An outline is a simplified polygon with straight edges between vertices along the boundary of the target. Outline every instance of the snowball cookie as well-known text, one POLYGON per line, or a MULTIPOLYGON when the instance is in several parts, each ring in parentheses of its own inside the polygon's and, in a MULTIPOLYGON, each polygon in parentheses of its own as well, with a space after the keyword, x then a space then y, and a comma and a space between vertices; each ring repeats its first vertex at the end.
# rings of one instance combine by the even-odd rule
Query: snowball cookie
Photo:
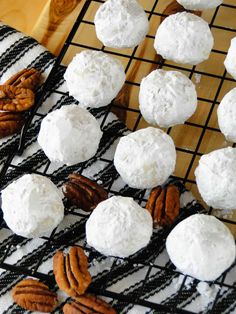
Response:
POLYGON ((139 206, 132 198, 119 196, 113 196, 99 204, 92 213, 86 224, 86 231, 87 243, 101 253, 105 255, 111 255, 121 257, 127 257, 135 253, 144 247, 146 247, 150 240, 152 233, 152 218, 149 212, 145 209, 139 206))
POLYGON ((176 1, 186 9, 189 10, 200 10, 211 9, 215 8, 223 3, 223 0, 178 0, 176 1))
POLYGON ((38 142, 46 155, 51 161, 65 164, 69 166, 81 162, 83 162, 91 158, 96 154, 102 134, 99 124, 93 115, 86 110, 75 105, 62 106, 63 107, 48 114, 42 121, 40 131, 38 137, 38 142))
POLYGON ((217 111, 218 121, 219 126, 222 133, 223 133, 227 140, 234 142, 236 142, 236 87, 229 92, 225 95, 220 104, 217 111))
POLYGON ((236 80, 236 37, 235 37, 231 40, 231 44, 227 54, 226 58, 224 62, 225 67, 228 73, 236 80))
POLYGON ((197 105, 197 95, 195 86, 189 78, 180 72, 174 71, 155 70, 142 80, 140 88, 139 98, 140 110, 145 120, 152 125, 158 125, 161 127, 168 127, 183 123, 192 116, 196 109, 197 105))
POLYGON ((94 20, 96 32, 98 38, 105 46, 113 48, 132 48, 136 46, 143 41, 148 32, 149 28, 149 22, 146 14, 144 10, 138 3, 136 0, 107 0, 104 4, 100 6, 95 16, 95 20, 94 20))
POLYGON ((130 187, 139 189, 152 188, 164 183, 173 172, 175 168, 176 156, 175 146, 171 137, 161 130, 151 127, 139 130, 121 138, 115 151, 114 162, 116 169, 121 176, 125 183, 127 183, 130 187))
POLYGON ((226 270, 231 266, 235 259, 235 244, 233 236, 229 230, 221 221, 210 215, 196 214, 180 222, 171 232, 167 238, 166 243, 167 251, 172 262, 182 273, 203 281, 212 281, 216 279, 226 270))
POLYGON ((196 181, 199 191, 203 199, 208 205, 213 207, 217 209, 224 209, 229 210, 236 209, 236 148, 227 147, 222 149, 216 150, 208 154, 202 156, 199 161, 199 164, 195 171, 196 181))
POLYGON ((123 86, 126 77, 122 63, 118 60, 100 51, 85 50, 75 56, 69 65, 64 75, 70 95, 80 102, 80 107, 92 107, 96 108, 108 105, 117 95, 123 86))
POLYGON ((210 53, 213 47, 214 41, 212 34, 207 22, 194 14, 183 12, 171 15, 163 21, 157 30, 154 45, 154 47, 158 53, 164 58, 178 63, 195 65, 203 61, 208 59, 210 53))
POLYGON ((29 238, 40 237, 49 233, 60 223, 64 216, 64 208, 62 200, 62 196, 60 192, 50 179, 40 175, 34 174, 26 174, 21 177, 10 184, 2 191, 2 208, 4 216, 4 219, 11 230, 18 235, 29 238))

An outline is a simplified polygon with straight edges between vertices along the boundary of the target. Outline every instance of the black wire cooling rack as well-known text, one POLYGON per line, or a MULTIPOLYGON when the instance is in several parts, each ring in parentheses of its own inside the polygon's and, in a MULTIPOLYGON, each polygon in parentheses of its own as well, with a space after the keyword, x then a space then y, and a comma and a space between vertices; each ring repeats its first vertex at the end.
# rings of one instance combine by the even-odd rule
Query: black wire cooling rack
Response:
MULTIPOLYGON (((91 34, 95 34, 93 17, 97 7, 105 1, 93 0, 87 0, 84 5, 42 89, 36 105, 32 111, 22 131, 18 149, 10 152, 0 173, 1 188, 9 181, 8 171, 14 172, 16 177, 29 172, 41 174, 50 177, 59 187, 71 171, 70 167, 65 171, 53 176, 48 172, 51 163, 48 159, 43 170, 26 168, 22 165, 16 165, 12 162, 15 156, 20 154, 24 151, 30 125, 34 117, 44 117, 38 111, 47 93, 51 92, 62 95, 68 96, 68 94, 54 88, 54 79, 61 71, 61 65, 70 49, 78 52, 84 49, 94 49, 101 50, 122 60, 126 67, 127 79, 125 88, 138 90, 140 84, 132 74, 141 66, 145 64, 150 66, 149 70, 157 68, 171 69, 182 71, 192 79, 197 75, 206 80, 215 80, 214 89, 207 97, 200 92, 198 100, 206 110, 202 119, 198 117, 185 123, 184 128, 180 130, 175 127, 165 130, 176 140, 185 136, 190 128, 196 130, 196 142, 194 138, 194 147, 190 149, 184 142, 176 147, 179 157, 185 155, 184 160, 188 160, 184 166, 184 171, 176 174, 173 178, 186 185, 194 191, 196 183, 193 177, 192 173, 198 159, 206 150, 202 149, 203 142, 209 140, 208 132, 213 134, 210 138, 220 135, 218 127, 212 124, 211 120, 218 104, 223 90, 230 89, 235 82, 226 72, 223 68, 223 60, 227 52, 214 48, 211 54, 217 60, 211 68, 196 66, 191 67, 178 65, 167 61, 159 57, 149 58, 149 48, 146 52, 140 47, 130 50, 116 50, 108 49, 98 42, 94 44, 93 35, 87 36, 85 30, 88 26, 91 34)), ((91 285, 90 291, 108 298, 117 310, 120 313, 134 304, 140 305, 149 308, 148 313, 194 313, 178 306, 187 299, 189 293, 193 293, 196 288, 198 281, 194 281, 191 291, 187 291, 184 287, 188 277, 184 275, 174 302, 155 302, 145 299, 146 291, 155 290, 156 281, 150 280, 155 272, 160 272, 165 275, 156 280, 170 281, 180 275, 170 263, 164 266, 153 264, 153 260, 163 251, 165 244, 165 238, 170 230, 163 230, 154 235, 148 247, 138 254, 130 258, 124 260, 116 271, 116 279, 125 271, 131 274, 140 267, 146 269, 146 274, 140 284, 139 288, 128 292, 118 293, 107 289, 106 283, 111 279, 114 267, 120 260, 114 259, 110 271, 106 272, 91 285)), ((52 273, 46 274, 39 271, 44 255, 49 251, 51 246, 65 248, 76 241, 89 252, 89 260, 102 260, 102 256, 89 248, 84 243, 84 226, 88 216, 74 210, 66 204, 65 214, 77 215, 81 220, 76 230, 69 229, 60 236, 56 235, 56 230, 48 237, 42 237, 46 242, 43 250, 34 259, 30 259, 20 265, 15 265, 5 262, 13 247, 23 240, 15 234, 0 253, 0 268, 10 271, 13 278, 23 277, 27 275, 41 279, 54 287, 55 283, 52 273)), ((213 32, 224 32, 224 36, 219 38, 233 38, 236 34, 236 26, 221 24, 220 20, 230 12, 236 16, 236 5, 231 1, 210 12, 207 18, 213 32)), ((128 127, 132 131, 144 126, 140 112, 136 107, 115 101, 107 107, 101 126, 102 130, 110 112, 115 111, 121 117, 132 122, 128 127)), ((220 288, 210 308, 207 313, 223 313, 225 306, 223 294, 231 294, 231 300, 236 300, 236 284, 226 280, 230 270, 214 283, 220 288)), ((164 0, 148 0, 143 2, 150 22, 157 26, 166 15, 164 10, 171 2, 164 0)), ((146 204, 145 191, 133 191, 131 196, 135 198, 140 204, 146 204)), ((118 194, 112 190, 112 184, 117 178, 115 174, 111 174, 106 188, 110 194, 118 194)), ((148 33, 144 46, 152 45, 154 40, 154 33, 148 33)), ((202 211, 202 206, 198 203, 192 211, 202 211)), ((227 219, 221 220, 235 226, 236 221, 227 219)), ((112 165, 112 160, 103 158, 103 162, 112 165)), ((80 174, 83 170, 83 164, 78 167, 80 174)), ((0 227, 6 228, 3 219, 0 227)), ((15 313, 21 313, 20 309, 15 313)), ((217 47, 221 45, 216 43, 217 47)))

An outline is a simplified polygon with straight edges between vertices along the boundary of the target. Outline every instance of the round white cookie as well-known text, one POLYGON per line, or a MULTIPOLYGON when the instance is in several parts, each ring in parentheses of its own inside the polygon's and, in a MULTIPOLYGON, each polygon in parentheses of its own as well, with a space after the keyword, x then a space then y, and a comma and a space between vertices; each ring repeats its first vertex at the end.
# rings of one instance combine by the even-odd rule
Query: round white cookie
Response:
POLYGON ((211 9, 215 8, 223 3, 223 0, 177 0, 178 3, 182 5, 185 9, 190 10, 200 10, 211 9))
POLYGON ((64 106, 48 114, 42 121, 40 131, 38 137, 38 142, 46 155, 52 162, 57 162, 68 165, 68 166, 83 162, 91 158, 96 154, 102 134, 99 124, 93 115, 86 110, 76 105, 67 105, 69 106, 64 106))
POLYGON ((138 3, 136 0, 109 0, 102 4, 98 9, 94 20, 96 32, 98 38, 105 46, 113 48, 132 48, 136 46, 143 41, 148 32, 149 28, 149 22, 146 14, 143 8, 138 3))
POLYGON ((87 243, 101 253, 108 256, 128 257, 143 248, 146 247, 150 240, 152 233, 152 218, 149 212, 145 209, 141 207, 131 198, 119 196, 114 196, 100 203, 94 210, 90 216, 86 224, 86 233, 87 243))
POLYGON ((202 156, 199 161, 199 164, 195 171, 196 181, 198 189, 203 199, 208 205, 213 207, 217 209, 225 209, 227 210, 236 209, 236 148, 227 147, 222 149, 216 150, 208 154, 202 156))
POLYGON ((166 249, 173 264, 183 273, 203 281, 212 281, 216 279, 231 266, 235 259, 235 244, 233 236, 230 231, 221 221, 210 215, 196 214, 180 222, 171 232, 167 238, 166 243, 166 249))
POLYGON ((183 123, 193 115, 197 106, 197 95, 195 86, 189 78, 180 72, 174 71, 155 70, 146 77, 142 79, 139 96, 140 110, 144 118, 148 123, 162 127, 169 127, 183 123))
POLYGON ((157 30, 154 45, 154 47, 158 53, 165 59, 178 63, 195 65, 208 59, 211 51, 213 47, 214 41, 212 34, 207 22, 194 14, 184 12, 178 13, 168 16, 161 24, 157 30))
POLYGON ((152 188, 165 182, 175 169, 176 157, 175 145, 171 137, 161 130, 153 127, 149 127, 144 129, 139 130, 121 138, 117 146, 114 158, 114 164, 118 172, 121 176, 125 183, 127 183, 130 187, 139 189, 152 188))
POLYGON ((85 50, 75 56, 68 66, 64 76, 69 92, 69 94, 79 101, 79 105, 82 107, 92 107, 96 108, 108 105, 116 97, 123 85, 126 77, 122 63, 118 60, 100 51, 85 50))
POLYGON ((219 106, 217 111, 218 121, 219 126, 221 131, 224 135, 228 141, 236 142, 236 88, 234 88, 224 96, 219 106))
POLYGON ((225 67, 228 73, 236 80, 236 37, 235 37, 231 40, 231 44, 227 54, 226 58, 224 62, 225 67))
POLYGON ((62 195, 55 185, 53 184, 51 180, 43 176, 35 174, 26 174, 10 184, 2 191, 2 208, 4 216, 4 219, 11 230, 18 235, 29 238, 41 237, 42 236, 47 235, 60 223, 64 216, 64 206, 62 200, 62 195))

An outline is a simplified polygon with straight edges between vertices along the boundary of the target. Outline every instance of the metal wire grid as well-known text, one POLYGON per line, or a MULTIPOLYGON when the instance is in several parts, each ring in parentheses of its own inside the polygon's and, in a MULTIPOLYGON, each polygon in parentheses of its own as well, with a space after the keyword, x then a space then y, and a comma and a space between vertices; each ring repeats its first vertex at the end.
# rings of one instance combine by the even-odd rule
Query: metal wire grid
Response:
MULTIPOLYGON (((200 134, 195 149, 191 150, 185 148, 181 146, 176 148, 178 152, 190 155, 190 161, 185 173, 183 176, 172 176, 186 184, 196 184, 196 182, 189 177, 197 157, 201 156, 200 147, 207 130, 219 133, 219 129, 208 125, 215 107, 219 103, 218 99, 224 82, 234 82, 234 80, 226 76, 226 71, 221 75, 209 72, 200 71, 196 66, 190 68, 186 68, 178 65, 169 63, 161 58, 153 60, 143 57, 137 56, 138 46, 128 54, 107 49, 103 46, 100 48, 92 47, 73 40, 80 26, 86 24, 94 27, 93 21, 86 19, 86 15, 93 4, 99 4, 105 2, 98 0, 87 0, 84 5, 58 57, 55 62, 46 82, 43 87, 39 98, 22 132, 17 152, 13 151, 10 153, 0 173, 0 181, 7 181, 7 174, 9 170, 15 171, 17 177, 28 171, 35 173, 42 174, 49 177, 60 186, 70 172, 69 168, 67 173, 60 173, 55 177, 48 172, 50 165, 50 161, 47 162, 42 170, 24 168, 24 166, 18 166, 12 163, 13 159, 16 154, 21 154, 24 149, 28 130, 32 121, 35 117, 42 118, 44 115, 37 112, 47 92, 52 92, 64 95, 68 97, 67 93, 54 89, 53 84, 53 78, 58 72, 62 61, 70 47, 77 47, 83 49, 98 49, 115 56, 127 59, 126 70, 127 74, 133 61, 138 61, 152 64, 155 68, 162 67, 188 72, 190 79, 196 74, 218 79, 219 83, 213 99, 199 97, 198 100, 211 105, 208 114, 204 123, 186 122, 186 125, 199 128, 200 134)), ((111 276, 112 270, 116 263, 115 259, 110 271, 105 274, 100 281, 98 280, 91 286, 90 291, 107 297, 112 299, 118 311, 127 304, 139 304, 151 309, 156 310, 160 313, 193 313, 177 307, 186 293, 184 287, 188 276, 183 276, 182 284, 177 292, 178 296, 174 304, 159 304, 145 300, 145 292, 150 284, 154 284, 150 279, 155 271, 159 271, 163 272, 171 278, 180 275, 171 265, 164 267, 160 265, 153 264, 153 261, 163 249, 165 240, 169 230, 164 230, 161 239, 160 236, 140 255, 125 259, 126 264, 121 267, 121 273, 127 266, 131 271, 135 267, 146 267, 146 273, 141 283, 141 287, 132 293, 115 293, 106 288, 106 284, 111 276)), ((33 276, 45 281, 53 286, 55 283, 52 274, 45 274, 39 271, 44 256, 47 251, 52 245, 64 248, 75 243, 75 239, 74 230, 69 230, 63 233, 63 236, 58 236, 55 229, 50 237, 42 237, 44 248, 38 256, 36 261, 27 261, 22 265, 13 265, 5 261, 10 252, 17 247, 17 244, 27 240, 15 235, 13 235, 10 241, 0 251, 0 268, 11 271, 13 276, 26 275, 33 276)), ((102 258, 99 254, 88 248, 84 242, 84 225, 88 216, 66 205, 65 214, 78 215, 77 237, 76 242, 90 252, 90 261, 97 258, 102 258)), ((112 103, 105 109, 106 113, 100 127, 103 129, 109 114, 115 108, 122 112, 126 113, 130 112, 135 114, 136 118, 131 129, 133 131, 137 130, 140 126, 142 117, 139 110, 135 108, 126 107, 112 103)), ((236 297, 236 285, 225 282, 226 273, 215 283, 221 287, 212 305, 211 310, 207 313, 220 313, 218 305, 220 296, 224 293, 225 289, 230 290, 236 297)), ((213 14, 210 23, 210 27, 214 29, 236 33, 236 29, 230 28, 215 24, 220 8, 218 7, 213 14)), ((150 20, 153 16, 165 17, 165 15, 157 10, 158 4, 161 0, 153 0, 151 8, 146 11, 150 20)), ((145 191, 138 191, 130 189, 129 192, 142 206, 146 201, 145 191)), ((106 188, 110 194, 118 194, 112 188, 113 183, 117 177, 114 171, 106 188)), ((220 7, 231 9, 236 11, 236 5, 224 4, 220 7)), ((140 84, 134 81, 126 81, 127 85, 139 87, 140 84)), ((113 162, 112 160, 101 158, 103 162, 109 164, 112 169, 113 162)), ((220 55, 226 55, 225 51, 214 49, 213 52, 220 55)), ((232 224, 236 224, 236 222, 225 219, 221 220, 232 224)), ((6 228, 3 219, 0 228, 6 228)), ((154 40, 153 35, 147 35, 147 38, 154 40)), ((171 135, 172 128, 168 128, 167 133, 171 135)), ((78 172, 82 173, 83 169, 82 163, 78 172)), ((195 289, 197 284, 195 280, 195 289)))

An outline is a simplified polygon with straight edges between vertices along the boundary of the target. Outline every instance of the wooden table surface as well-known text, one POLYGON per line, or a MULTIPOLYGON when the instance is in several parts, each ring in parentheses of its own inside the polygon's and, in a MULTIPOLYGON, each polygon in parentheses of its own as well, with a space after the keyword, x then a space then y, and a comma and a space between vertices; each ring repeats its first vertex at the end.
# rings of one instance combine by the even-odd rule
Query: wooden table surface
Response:
POLYGON ((86 0, 0 0, 0 20, 5 23, 33 37, 49 49, 53 54, 58 54, 73 24, 85 1, 86 0))

